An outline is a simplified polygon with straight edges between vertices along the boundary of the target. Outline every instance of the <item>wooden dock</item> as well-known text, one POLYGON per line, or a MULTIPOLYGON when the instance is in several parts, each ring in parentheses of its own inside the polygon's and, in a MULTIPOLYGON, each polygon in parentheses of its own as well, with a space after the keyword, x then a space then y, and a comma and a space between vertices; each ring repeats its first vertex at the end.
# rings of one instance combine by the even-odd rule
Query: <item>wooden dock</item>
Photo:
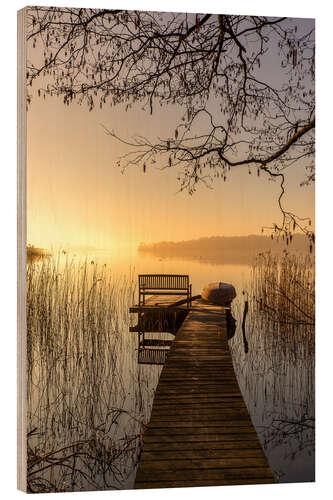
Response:
POLYGON ((236 379, 227 340, 227 309, 201 300, 196 300, 178 332, 166 358, 155 395, 150 422, 144 436, 144 444, 136 477, 135 488, 152 488, 275 483, 274 478, 251 420, 236 379))

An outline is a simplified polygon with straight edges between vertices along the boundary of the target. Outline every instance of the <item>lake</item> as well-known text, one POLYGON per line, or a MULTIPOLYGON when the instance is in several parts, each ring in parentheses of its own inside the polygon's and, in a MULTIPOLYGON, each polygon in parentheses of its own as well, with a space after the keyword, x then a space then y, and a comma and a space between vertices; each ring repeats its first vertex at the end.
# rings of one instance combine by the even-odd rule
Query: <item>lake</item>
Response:
POLYGON ((30 351, 29 385, 30 481, 31 491, 63 491, 129 488, 133 486, 144 426, 148 422, 153 398, 161 367, 137 364, 137 335, 129 332, 129 327, 136 320, 128 314, 128 307, 137 300, 137 275, 141 273, 189 274, 194 295, 201 293, 202 287, 211 282, 222 281, 234 284, 238 296, 232 303, 232 312, 236 322, 236 333, 229 343, 239 384, 271 467, 280 482, 314 481, 314 352, 305 342, 289 342, 307 327, 302 325, 287 331, 258 313, 254 306, 252 274, 250 265, 225 265, 194 260, 168 259, 123 250, 117 252, 61 253, 56 257, 31 264, 28 292, 28 332, 30 351), (250 304, 245 333, 248 349, 245 353, 241 322, 246 298, 250 304), (38 456, 48 453, 50 459, 49 469, 39 468, 38 456), (70 454, 58 451, 75 445, 70 454), (57 451, 57 465, 51 457, 57 451), (97 450, 101 459, 96 460, 97 450))

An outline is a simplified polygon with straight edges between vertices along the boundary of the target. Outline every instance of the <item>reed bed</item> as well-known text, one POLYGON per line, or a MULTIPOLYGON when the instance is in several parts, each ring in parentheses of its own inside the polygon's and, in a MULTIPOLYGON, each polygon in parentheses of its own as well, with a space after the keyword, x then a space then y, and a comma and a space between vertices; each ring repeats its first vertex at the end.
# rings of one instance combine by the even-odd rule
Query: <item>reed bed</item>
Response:
POLYGON ((245 333, 239 329, 231 343, 233 359, 239 382, 272 468, 280 480, 289 481, 289 472, 291 461, 298 460, 305 460, 305 455, 312 456, 314 452, 314 379, 315 357, 315 289, 314 262, 312 256, 300 254, 294 255, 284 252, 282 256, 274 256, 269 253, 259 255, 252 269, 248 290, 244 292, 243 301, 235 302, 234 313, 238 319, 237 324, 241 324, 244 301, 248 299, 249 307, 245 333), (285 458, 284 465, 279 472, 276 457, 283 454, 285 458), (248 344, 248 352, 244 349, 248 344))
POLYGON ((273 325, 279 326, 275 329, 274 339, 278 343, 282 343, 284 348, 295 353, 300 344, 305 348, 314 350, 315 304, 314 260, 310 255, 294 255, 284 252, 283 257, 273 256, 269 253, 259 255, 252 271, 251 295, 253 299, 252 304, 253 313, 265 313, 260 316, 273 325))
POLYGON ((151 374, 137 366, 136 337, 128 334, 129 318, 129 305, 134 302, 135 284, 131 276, 114 277, 106 266, 99 267, 93 262, 79 262, 74 259, 58 257, 27 265, 27 372, 28 472, 28 491, 33 492, 69 491, 130 488, 140 450, 141 438, 150 410, 150 401, 154 388, 151 374))

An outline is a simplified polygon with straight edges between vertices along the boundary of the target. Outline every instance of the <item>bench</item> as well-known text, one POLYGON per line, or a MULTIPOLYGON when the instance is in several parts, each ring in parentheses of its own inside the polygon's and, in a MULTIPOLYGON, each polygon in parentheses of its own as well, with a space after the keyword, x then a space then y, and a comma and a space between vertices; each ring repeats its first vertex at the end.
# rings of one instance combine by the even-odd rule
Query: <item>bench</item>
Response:
POLYGON ((139 305, 145 305, 145 295, 184 295, 187 299, 187 305, 189 308, 192 290, 192 286, 189 282, 189 275, 162 274, 141 274, 139 277, 139 305))

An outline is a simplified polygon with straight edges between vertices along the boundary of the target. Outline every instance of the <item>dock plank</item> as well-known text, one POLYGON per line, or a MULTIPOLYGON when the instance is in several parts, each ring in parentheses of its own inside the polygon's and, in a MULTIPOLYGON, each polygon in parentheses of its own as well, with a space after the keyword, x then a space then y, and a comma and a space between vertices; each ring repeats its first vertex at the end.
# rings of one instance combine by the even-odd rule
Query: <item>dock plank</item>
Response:
MULTIPOLYGON (((148 488, 275 483, 274 478, 253 425, 237 382, 228 345, 226 326, 226 309, 198 299, 193 303, 183 324, 177 333, 166 359, 155 394, 150 420, 143 438, 143 449, 135 480, 135 488, 148 488)), ((167 297, 163 297, 164 306, 167 302, 167 297)))

